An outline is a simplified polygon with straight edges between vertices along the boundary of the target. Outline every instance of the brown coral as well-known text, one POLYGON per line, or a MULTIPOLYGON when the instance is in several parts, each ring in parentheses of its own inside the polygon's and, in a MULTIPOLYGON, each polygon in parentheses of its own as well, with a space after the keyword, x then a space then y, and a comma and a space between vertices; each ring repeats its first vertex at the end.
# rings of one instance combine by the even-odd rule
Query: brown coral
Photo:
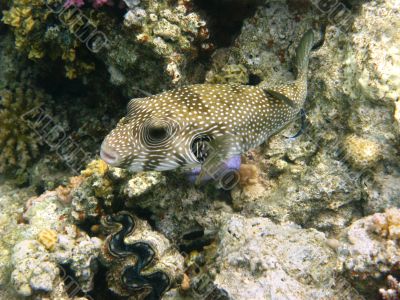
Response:
POLYGON ((46 96, 43 92, 37 89, 29 88, 20 86, 14 90, 4 90, 0 91, 0 150, 0 172, 6 172, 12 169, 18 169, 25 170, 29 165, 39 154, 40 137, 35 132, 33 126, 36 126, 31 122, 20 119, 24 114, 33 109, 38 107, 43 104, 46 96))
POLYGON ((86 18, 82 11, 78 11, 75 9, 65 9, 62 11, 55 8, 57 6, 62 7, 64 1, 60 0, 53 0, 49 1, 39 0, 30 1, 24 0, 13 0, 8 10, 4 10, 2 21, 11 27, 15 36, 15 45, 16 49, 26 54, 29 59, 36 60, 40 60, 46 57, 53 59, 62 59, 65 69, 65 76, 71 80, 82 74, 86 74, 90 72, 94 69, 94 63, 89 56, 84 59, 85 51, 83 46, 85 41, 81 42, 79 34, 83 36, 82 32, 77 32, 82 26, 87 25, 86 30, 91 24, 81 24, 86 18), (54 5, 54 12, 50 7, 54 5))
POLYGON ((100 176, 104 176, 108 169, 108 165, 102 160, 98 159, 99 160, 94 160, 90 162, 85 170, 81 171, 81 174, 85 177, 89 177, 94 174, 96 174, 100 176))

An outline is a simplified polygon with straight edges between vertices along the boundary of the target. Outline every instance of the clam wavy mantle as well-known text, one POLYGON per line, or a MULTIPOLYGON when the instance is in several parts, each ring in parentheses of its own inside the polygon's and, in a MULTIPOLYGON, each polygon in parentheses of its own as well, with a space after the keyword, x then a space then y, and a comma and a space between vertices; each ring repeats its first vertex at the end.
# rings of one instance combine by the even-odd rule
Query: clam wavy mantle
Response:
POLYGON ((162 295, 169 289, 178 285, 181 281, 183 277, 183 257, 172 247, 167 239, 159 233, 152 230, 147 222, 143 221, 126 211, 122 211, 116 214, 104 217, 102 221, 104 228, 112 232, 107 238, 102 250, 102 261, 109 269, 107 275, 107 281, 110 289, 115 293, 121 296, 134 296, 140 299, 161 299, 162 295))

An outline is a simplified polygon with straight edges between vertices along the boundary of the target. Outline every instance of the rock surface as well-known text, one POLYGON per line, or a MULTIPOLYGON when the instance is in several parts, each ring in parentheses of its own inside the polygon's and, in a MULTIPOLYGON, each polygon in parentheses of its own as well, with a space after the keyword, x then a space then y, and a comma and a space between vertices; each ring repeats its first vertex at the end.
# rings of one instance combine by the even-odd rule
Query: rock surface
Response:
POLYGON ((336 255, 328 245, 324 234, 313 229, 303 229, 293 224, 277 225, 266 218, 245 218, 239 215, 225 215, 219 234, 220 241, 215 256, 215 264, 212 269, 215 273, 215 285, 226 290, 232 299, 359 299, 356 290, 348 290, 348 294, 343 294, 343 290, 339 289, 339 282, 346 280, 335 274, 336 260, 336 255))

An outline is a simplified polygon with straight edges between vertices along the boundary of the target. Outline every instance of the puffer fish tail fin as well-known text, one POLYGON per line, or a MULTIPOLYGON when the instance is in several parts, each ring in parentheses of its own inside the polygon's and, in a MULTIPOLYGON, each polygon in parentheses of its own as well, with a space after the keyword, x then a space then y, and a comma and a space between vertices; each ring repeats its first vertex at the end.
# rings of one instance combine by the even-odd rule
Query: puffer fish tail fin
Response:
POLYGON ((297 72, 297 78, 299 79, 307 75, 309 60, 309 55, 314 43, 314 35, 312 30, 310 28, 303 36, 297 48, 296 52, 295 65, 297 72))

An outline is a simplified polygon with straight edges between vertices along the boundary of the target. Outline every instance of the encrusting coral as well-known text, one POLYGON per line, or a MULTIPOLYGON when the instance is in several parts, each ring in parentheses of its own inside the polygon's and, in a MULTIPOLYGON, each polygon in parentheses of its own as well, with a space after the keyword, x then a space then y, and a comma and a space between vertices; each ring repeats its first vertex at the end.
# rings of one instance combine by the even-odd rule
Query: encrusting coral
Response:
POLYGON ((30 110, 38 107, 43 104, 48 96, 43 91, 26 86, 20 86, 13 90, 4 89, 0 91, 0 147, 2 150, 0 154, 0 172, 4 172, 16 169, 25 170, 35 157, 36 158, 39 154, 40 139, 37 135, 32 127, 35 125, 21 119, 22 116, 30 110))
POLYGON ((41 245, 38 241, 32 240, 23 240, 14 246, 11 260, 14 266, 14 270, 11 274, 11 282, 18 294, 26 297, 32 295, 34 290, 39 290, 47 292, 51 291, 56 280, 60 272, 56 263, 47 252, 44 246, 41 245))
POLYGON ((214 65, 215 70, 211 70, 207 73, 206 82, 210 83, 231 84, 247 84, 249 80, 248 70, 244 66, 240 64, 229 64, 225 65, 218 71, 214 65))
POLYGON ((374 141, 365 138, 359 137, 353 134, 345 138, 344 145, 346 152, 351 163, 355 165, 355 167, 364 167, 372 165, 378 161, 381 156, 380 145, 374 141))
POLYGON ((97 259, 102 243, 98 237, 91 237, 71 223, 70 209, 56 191, 48 191, 38 197, 33 197, 29 199, 15 212, 16 207, 12 205, 14 199, 7 194, 2 198, 3 202, 7 203, 7 207, 1 206, 3 214, 0 220, 7 230, 0 230, 6 240, 0 246, 0 263, 1 267, 0 274, 1 284, 9 283, 11 289, 20 296, 29 296, 41 293, 53 293, 59 288, 64 289, 61 285, 67 274, 62 266, 68 265, 73 272, 74 278, 82 291, 86 292, 93 289, 94 276, 97 271, 97 259), (6 221, 6 214, 11 215, 17 212, 21 220, 16 224, 15 218, 6 221), (12 263, 5 264, 8 260, 12 263), (24 212, 21 216, 22 209, 24 212))
POLYGON ((101 211, 100 202, 104 203, 106 206, 110 206, 112 201, 114 198, 112 184, 111 180, 106 175, 108 168, 106 164, 101 160, 94 160, 88 164, 87 168, 81 172, 81 175, 74 178, 72 186, 74 186, 70 194, 72 207, 73 208, 72 215, 75 220, 79 222, 82 222, 88 218, 98 217, 101 211))

